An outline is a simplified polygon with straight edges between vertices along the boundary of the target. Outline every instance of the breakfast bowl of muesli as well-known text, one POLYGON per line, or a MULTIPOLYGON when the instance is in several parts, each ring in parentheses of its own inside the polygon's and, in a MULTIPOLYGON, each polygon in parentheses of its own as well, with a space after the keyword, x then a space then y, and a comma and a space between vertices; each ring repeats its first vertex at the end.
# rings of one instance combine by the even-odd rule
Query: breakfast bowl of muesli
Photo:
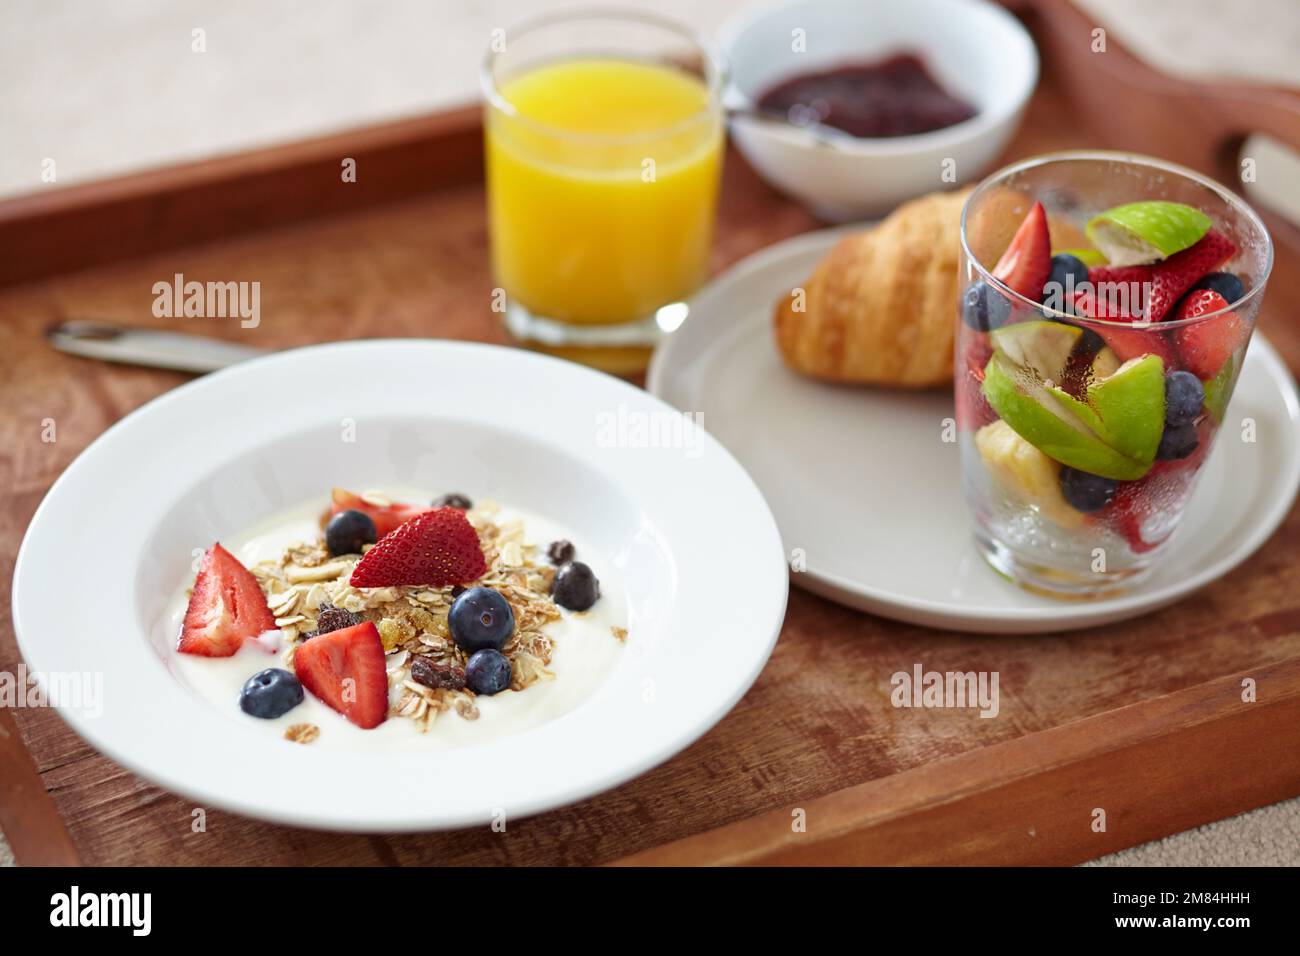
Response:
POLYGON ((167 663, 186 684, 230 714, 238 713, 293 742, 329 747, 407 746, 434 749, 482 742, 561 715, 587 697, 618 660, 629 633, 622 587, 604 588, 567 533, 539 515, 527 515, 456 492, 432 496, 413 490, 400 498, 383 489, 355 493, 335 487, 326 498, 276 515, 223 544, 216 541, 201 554, 193 583, 178 592, 163 620, 164 635, 179 635, 167 663))
POLYGON ((694 421, 624 382, 565 362, 517 350, 449 342, 383 341, 311 347, 248 362, 181 387, 129 415, 88 448, 53 486, 28 529, 14 574, 14 625, 29 672, 94 675, 103 688, 95 710, 63 705, 60 713, 89 743, 148 779, 207 805, 303 826, 386 831, 464 826, 539 812, 614 787, 675 754, 719 720, 756 678, 779 632, 788 584, 783 549, 768 508, 742 468, 694 421))

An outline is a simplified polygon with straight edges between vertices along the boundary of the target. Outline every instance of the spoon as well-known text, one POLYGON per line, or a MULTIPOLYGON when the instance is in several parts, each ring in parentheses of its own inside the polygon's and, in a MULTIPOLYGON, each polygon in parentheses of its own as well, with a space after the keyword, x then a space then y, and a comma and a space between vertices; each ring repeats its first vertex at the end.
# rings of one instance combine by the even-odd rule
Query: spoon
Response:
POLYGON ((85 320, 72 320, 56 324, 46 330, 46 338, 53 347, 65 353, 112 362, 198 373, 212 372, 247 359, 266 354, 271 350, 235 344, 217 339, 184 333, 118 326, 110 323, 85 320))
POLYGON ((736 103, 727 107, 726 112, 729 119, 741 118, 774 127, 780 127, 805 133, 815 145, 833 148, 859 142, 859 138, 836 127, 814 120, 806 122, 794 122, 783 112, 765 109, 751 102, 746 101, 736 103))

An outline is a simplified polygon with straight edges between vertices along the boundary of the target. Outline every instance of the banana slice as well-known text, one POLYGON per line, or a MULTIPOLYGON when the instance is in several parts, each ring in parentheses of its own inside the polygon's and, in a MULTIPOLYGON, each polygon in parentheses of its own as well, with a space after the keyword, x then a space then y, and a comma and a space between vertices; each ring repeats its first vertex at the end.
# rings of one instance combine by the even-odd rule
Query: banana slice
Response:
POLYGON ((1032 505, 1047 519, 1064 528, 1073 529, 1082 525, 1084 516, 1068 504, 1060 489, 1060 465, 1024 439, 1001 419, 979 428, 974 437, 975 445, 988 468, 1006 490, 1024 503, 1032 505))

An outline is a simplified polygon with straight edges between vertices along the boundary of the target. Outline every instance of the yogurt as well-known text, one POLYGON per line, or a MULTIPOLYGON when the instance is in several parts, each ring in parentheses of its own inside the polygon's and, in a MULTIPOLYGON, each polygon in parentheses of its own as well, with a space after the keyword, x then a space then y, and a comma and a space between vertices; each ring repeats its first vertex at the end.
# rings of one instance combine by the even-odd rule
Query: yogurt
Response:
MULTIPOLYGON (((614 567, 597 561, 592 566, 601 582, 601 597, 589 611, 577 613, 560 608, 561 618, 541 628, 555 642, 549 669, 555 677, 537 681, 521 691, 507 690, 496 695, 475 697, 478 719, 466 720, 453 709, 440 713, 426 732, 417 721, 392 715, 375 729, 362 730, 308 692, 303 702, 278 719, 258 719, 243 713, 239 706, 240 690, 249 677, 268 667, 284 667, 277 631, 248 642, 231 658, 207 658, 171 651, 167 665, 183 684, 233 719, 280 737, 295 724, 315 724, 321 732, 310 746, 359 750, 438 750, 480 743, 534 727, 567 713, 593 694, 620 659, 623 643, 613 632, 627 625, 624 592, 614 567)), ((263 560, 274 560, 290 545, 316 539, 324 503, 317 500, 280 514, 222 544, 248 568, 263 560)), ((574 542, 579 560, 592 558, 573 534, 539 515, 502 508, 492 516, 495 522, 522 521, 526 543, 535 545, 534 560, 543 560, 547 543, 564 537, 574 542)), ((169 632, 179 634, 188 603, 188 579, 177 590, 166 610, 169 632)), ((400 685, 390 688, 390 704, 403 693, 400 685)), ((401 655, 387 656, 390 671, 401 655)))

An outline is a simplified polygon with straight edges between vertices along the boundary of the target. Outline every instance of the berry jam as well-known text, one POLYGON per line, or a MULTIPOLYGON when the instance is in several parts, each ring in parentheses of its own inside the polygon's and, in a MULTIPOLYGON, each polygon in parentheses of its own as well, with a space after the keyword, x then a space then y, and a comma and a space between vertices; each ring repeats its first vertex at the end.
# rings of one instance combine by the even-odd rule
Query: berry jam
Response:
POLYGON ((781 113, 799 126, 818 121, 858 137, 877 138, 919 134, 951 126, 971 118, 977 113, 971 105, 947 92, 931 75, 921 60, 911 53, 898 53, 881 61, 846 65, 825 71, 797 75, 770 89, 758 99, 759 110, 781 113))

